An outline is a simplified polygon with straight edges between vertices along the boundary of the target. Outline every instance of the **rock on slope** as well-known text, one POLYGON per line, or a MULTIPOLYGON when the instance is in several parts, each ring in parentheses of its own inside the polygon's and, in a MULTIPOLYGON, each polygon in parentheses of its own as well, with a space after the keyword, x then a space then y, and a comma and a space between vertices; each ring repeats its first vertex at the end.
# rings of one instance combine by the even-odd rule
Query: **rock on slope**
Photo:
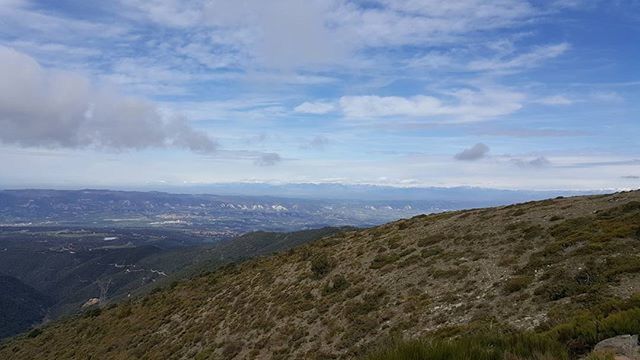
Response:
POLYGON ((640 290, 640 191, 609 195, 554 199, 496 208, 452 212, 412 218, 365 230, 343 232, 280 254, 248 261, 180 282, 169 288, 101 312, 49 325, 35 338, 17 338, 1 346, 0 358, 28 359, 33 357, 55 359, 86 357, 88 353, 94 358, 202 359, 351 358, 366 352, 374 344, 391 336, 410 338, 422 336, 438 329, 490 319, 522 330, 552 325, 565 315, 614 298, 627 298, 640 290))

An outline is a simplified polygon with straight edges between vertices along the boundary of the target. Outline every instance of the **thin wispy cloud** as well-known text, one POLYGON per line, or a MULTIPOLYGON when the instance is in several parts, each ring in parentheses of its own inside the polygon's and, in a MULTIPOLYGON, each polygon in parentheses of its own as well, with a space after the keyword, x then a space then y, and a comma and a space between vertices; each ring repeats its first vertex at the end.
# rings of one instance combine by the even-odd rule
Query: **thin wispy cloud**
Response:
POLYGON ((325 136, 321 135, 317 135, 308 142, 308 144, 306 144, 302 147, 304 148, 316 150, 323 150, 330 144, 330 140, 325 136))
POLYGON ((280 162, 282 161, 282 159, 280 155, 276 153, 267 153, 261 155, 255 159, 254 163, 259 166, 274 166, 280 162))
POLYGON ((521 93, 504 89, 485 89, 479 90, 463 89, 439 96, 421 95, 410 97, 386 96, 350 96, 342 97, 339 102, 341 109, 347 117, 362 118, 398 116, 434 118, 444 121, 455 122, 477 121, 489 119, 513 113, 522 108, 525 95, 521 93))
POLYGON ((569 45, 565 42, 560 44, 548 45, 536 48, 528 52, 509 57, 502 57, 491 59, 473 61, 469 65, 470 70, 482 71, 503 71, 523 69, 529 68, 537 66, 543 62, 557 57, 563 54, 569 49, 569 45))
POLYGON ((304 102, 294 108, 294 111, 301 113, 312 114, 324 114, 332 112, 336 109, 336 104, 329 102, 304 102))
POLYGON ((540 103, 546 105, 570 105, 575 103, 575 101, 563 95, 555 95, 553 96, 545 97, 537 101, 540 103))
POLYGON ((512 162, 519 167, 524 168, 541 168, 546 167, 551 165, 551 162, 545 157, 543 156, 539 156, 531 159, 512 159, 512 162))

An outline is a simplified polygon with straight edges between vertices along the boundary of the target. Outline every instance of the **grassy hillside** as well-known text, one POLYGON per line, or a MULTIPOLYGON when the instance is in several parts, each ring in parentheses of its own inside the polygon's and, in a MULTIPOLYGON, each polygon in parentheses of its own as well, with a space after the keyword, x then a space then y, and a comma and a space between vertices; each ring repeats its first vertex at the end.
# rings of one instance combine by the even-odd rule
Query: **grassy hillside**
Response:
POLYGON ((618 334, 640 331, 640 298, 633 295, 640 291, 640 192, 626 192, 611 195, 555 199, 497 208, 460 211, 412 218, 365 230, 344 232, 274 256, 259 258, 186 280, 140 299, 46 326, 38 336, 17 338, 1 346, 0 358, 78 358, 90 353, 93 358, 198 359, 286 359, 293 358, 324 359, 369 356, 373 359, 420 359, 409 355, 426 351, 443 359, 472 358, 547 359, 575 357, 588 351, 600 339, 618 334), (479 352, 494 351, 486 356, 446 357, 458 350, 477 347, 479 352))
MULTIPOLYGON (((42 307, 31 306, 28 301, 19 301, 13 306, 5 306, 0 312, 0 317, 22 319, 27 313, 29 321, 15 321, 11 327, 8 320, 0 332, 0 338, 23 332, 43 318, 52 319, 79 312, 89 299, 99 299, 102 305, 126 298, 131 294, 144 294, 156 287, 206 271, 210 271, 228 263, 286 249, 342 231, 342 228, 322 228, 288 233, 256 232, 212 244, 200 245, 171 246, 171 242, 179 240, 180 236, 174 232, 148 231, 138 230, 140 238, 149 239, 147 244, 141 240, 131 243, 123 235, 120 243, 125 246, 114 246, 104 247, 104 235, 100 234, 77 238, 69 232, 4 231, 0 236, 0 275, 7 275, 29 286, 49 299, 42 307), (161 241, 156 240, 158 233, 164 236, 161 241)), ((4 296, 8 302, 13 295, 13 287, 7 286, 0 288, 0 297, 4 296)))
POLYGON ((211 272, 224 265, 293 248, 300 245, 345 231, 353 228, 347 227, 324 227, 324 228, 304 230, 292 232, 269 232, 261 231, 251 232, 226 241, 221 241, 212 245, 196 247, 191 247, 160 253, 145 259, 140 262, 142 266, 163 269, 168 275, 155 283, 143 286, 133 292, 135 294, 145 294, 149 291, 159 286, 165 286, 177 281, 206 272, 211 272))

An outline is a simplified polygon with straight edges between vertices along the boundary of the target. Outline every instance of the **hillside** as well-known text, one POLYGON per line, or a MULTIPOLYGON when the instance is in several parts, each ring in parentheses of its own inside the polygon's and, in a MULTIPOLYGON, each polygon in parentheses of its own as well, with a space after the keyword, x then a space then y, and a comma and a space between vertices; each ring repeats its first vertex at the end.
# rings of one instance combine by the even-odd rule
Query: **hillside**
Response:
POLYGON ((143 294, 156 287, 165 285, 206 272, 211 272, 224 265, 293 248, 297 246, 351 229, 347 227, 324 227, 324 228, 304 230, 291 232, 269 232, 261 231, 251 232, 226 241, 221 241, 212 245, 179 249, 160 253, 142 260, 140 264, 144 267, 163 269, 167 276, 159 279, 156 283, 141 287, 132 293, 137 294, 143 294))
POLYGON ((27 328, 41 321, 44 317, 46 313, 46 309, 49 305, 51 300, 31 287, 12 277, 0 275, 0 338, 14 334, 27 328))
MULTIPOLYGON (((608 195, 553 199, 496 208, 461 211, 419 216, 369 229, 343 232, 277 255, 259 258, 180 282, 139 299, 44 327, 38 336, 16 338, 0 347, 0 358, 27 359, 55 359, 85 357, 89 353, 93 358, 200 359, 286 359, 293 358, 324 359, 361 357, 391 338, 419 338, 460 336, 481 329, 528 334, 540 345, 539 336, 562 345, 567 356, 575 357, 590 350, 597 341, 613 335, 640 331, 640 298, 633 296, 640 291, 640 191, 608 195)), ((563 358, 564 354, 547 358, 563 358)))
MULTIPOLYGON (((37 306, 24 299, 13 305, 3 307, 0 316, 19 319, 25 316, 25 321, 14 320, 14 324, 2 327, 0 338, 17 334, 24 331, 44 318, 52 319, 79 312, 88 301, 98 302, 102 305, 133 295, 147 292, 158 286, 205 271, 211 271, 227 263, 280 251, 339 232, 342 228, 325 228, 299 231, 290 233, 256 232, 210 244, 202 245, 202 239, 171 231, 134 229, 121 229, 116 232, 105 233, 99 230, 62 230, 36 227, 32 228, 0 231, 0 275, 6 275, 37 293, 46 295, 48 301, 37 306), (174 245, 177 241, 185 242, 182 246, 174 245), (115 240, 104 241, 106 235, 115 240)), ((9 301, 12 296, 20 297, 8 283, 0 291, 0 296, 9 301)))

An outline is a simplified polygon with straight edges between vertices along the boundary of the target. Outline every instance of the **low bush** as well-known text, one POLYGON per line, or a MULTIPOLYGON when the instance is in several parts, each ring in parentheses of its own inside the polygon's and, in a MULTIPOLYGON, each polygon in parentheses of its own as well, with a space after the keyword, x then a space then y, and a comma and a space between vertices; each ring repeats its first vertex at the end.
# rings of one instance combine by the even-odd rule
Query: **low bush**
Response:
POLYGON ((491 335, 483 335, 465 336, 451 340, 413 341, 399 341, 388 348, 369 355, 366 359, 371 360, 421 360, 425 359, 434 360, 468 360, 541 359, 568 359, 568 354, 560 343, 546 336, 531 333, 513 334, 503 334, 498 333, 491 335))
POLYGON ((436 244, 444 240, 445 236, 442 234, 432 234, 427 236, 426 236, 418 241, 417 244, 420 247, 426 247, 430 245, 436 244))
POLYGON ((516 217, 521 216, 525 214, 526 214, 526 210, 522 209, 518 209, 514 211, 513 211, 511 215, 516 217))
POLYGON ((95 306, 95 307, 90 308, 83 313, 83 316, 86 318, 91 317, 95 317, 99 316, 102 312, 102 309, 99 307, 95 306))
POLYGON ((400 259, 400 255, 396 254, 393 254, 385 253, 383 254, 379 254, 375 257, 370 265, 371 270, 372 269, 379 269, 389 264, 391 264, 395 262, 400 259))
POLYGON ((323 294, 328 295, 334 293, 340 292, 344 290, 349 287, 349 283, 343 275, 335 275, 326 285, 323 290, 323 294))
POLYGON ((318 254, 313 257, 310 261, 311 270, 315 278, 322 278, 330 272, 332 268, 332 264, 328 256, 324 254, 318 254))
POLYGON ((525 289, 532 282, 533 278, 530 276, 515 276, 506 281, 504 287, 505 292, 509 294, 525 289))
POLYGON ((35 328, 31 330, 27 335, 28 338, 34 338, 40 335, 43 331, 39 328, 35 328))
POLYGON ((444 250, 440 247, 436 246, 431 248, 425 249, 421 251, 421 255, 423 258, 427 258, 438 255, 444 252, 444 250))

